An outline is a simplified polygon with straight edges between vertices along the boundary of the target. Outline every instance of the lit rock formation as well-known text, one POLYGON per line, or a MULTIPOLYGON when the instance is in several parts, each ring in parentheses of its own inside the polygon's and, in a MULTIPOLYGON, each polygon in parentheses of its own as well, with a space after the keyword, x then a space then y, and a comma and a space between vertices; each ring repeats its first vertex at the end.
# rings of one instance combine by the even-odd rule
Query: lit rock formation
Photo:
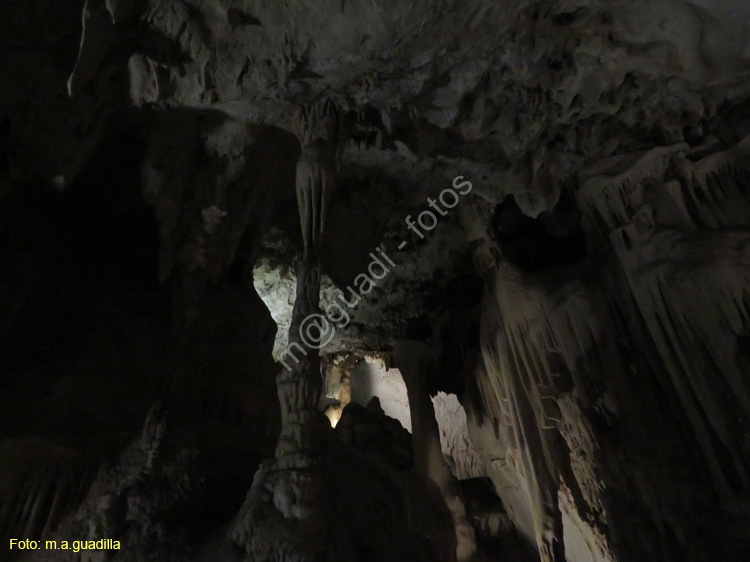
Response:
POLYGON ((672 559, 680 551, 700 560, 702 544, 696 538, 716 526, 700 516, 691 524, 681 516, 687 511, 721 520, 739 517, 735 507, 747 493, 746 407, 742 405, 747 394, 743 345, 747 323, 747 246, 744 228, 748 215, 719 214, 726 201, 741 200, 744 165, 742 145, 693 162, 685 158, 685 146, 619 159, 632 162, 624 171, 614 162, 605 165, 614 172, 589 179, 578 193, 591 250, 597 257, 557 270, 555 275, 525 272, 496 250, 490 264, 482 331, 483 360, 476 378, 484 406, 474 422, 482 427, 489 422, 495 435, 481 438, 494 458, 490 472, 506 505, 527 504, 514 508, 518 523, 536 536, 542 550, 546 535, 563 542, 563 497, 588 524, 594 559, 672 559), (647 548, 632 537, 645 537, 645 527, 632 527, 634 505, 640 505, 642 520, 660 521, 647 548), (517 491, 503 494, 505 479, 531 485, 530 503, 517 491), (631 496, 636 485, 642 500, 631 496), (713 217, 711 230, 703 217, 713 217), (648 474, 637 467, 649 464, 648 474))

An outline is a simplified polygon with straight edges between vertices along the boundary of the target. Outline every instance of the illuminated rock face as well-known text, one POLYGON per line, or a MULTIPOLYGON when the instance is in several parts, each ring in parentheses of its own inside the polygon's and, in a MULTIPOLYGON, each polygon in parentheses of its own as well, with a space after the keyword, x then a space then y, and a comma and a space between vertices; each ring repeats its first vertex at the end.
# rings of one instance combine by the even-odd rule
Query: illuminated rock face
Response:
MULTIPOLYGON (((530 560, 582 562, 693 562, 746 560, 750 511, 750 4, 737 0, 506 0, 337 0, 276 2, 172 0, 8 0, 0 5, 0 533, 7 546, 37 541, 115 541, 121 546, 100 555, 115 562, 155 560, 339 561, 530 560), (325 342, 303 341, 310 314, 324 315, 325 342), (374 258, 389 263, 380 277, 371 270, 374 258)), ((12 551, 21 560, 50 560, 50 552, 12 551)))
MULTIPOLYGON (((594 559, 671 559, 684 551, 697 558, 704 544, 720 530, 716 522, 733 520, 738 514, 725 506, 739 503, 747 490, 748 451, 747 366, 744 349, 747 337, 748 245, 746 229, 750 215, 731 212, 746 203, 745 176, 750 155, 744 143, 691 162, 686 146, 622 157, 607 164, 612 172, 589 179, 578 193, 584 227, 592 249, 602 257, 555 270, 555 275, 526 272, 499 255, 489 274, 482 321, 482 357, 476 379, 483 406, 475 412, 475 431, 484 431, 485 453, 495 457, 490 473, 499 490, 531 486, 531 502, 523 507, 517 521, 542 544, 546 530, 539 522, 554 521, 557 533, 572 501, 579 516, 586 513, 594 559), (640 523, 633 524, 633 512, 638 509, 640 523), (618 161, 631 163, 626 169, 618 168, 618 161), (671 541, 664 540, 664 532, 674 533, 671 541)), ((507 504, 525 502, 522 492, 507 492, 507 504)), ((732 524, 726 530, 728 543, 736 533, 732 524)))

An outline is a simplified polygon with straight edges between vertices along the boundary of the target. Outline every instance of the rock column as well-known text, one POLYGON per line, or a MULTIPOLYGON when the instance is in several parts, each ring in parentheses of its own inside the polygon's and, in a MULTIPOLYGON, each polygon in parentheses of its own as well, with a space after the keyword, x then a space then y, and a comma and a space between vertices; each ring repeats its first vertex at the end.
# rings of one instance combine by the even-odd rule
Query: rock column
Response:
POLYGON ((471 560, 476 552, 476 545, 474 531, 467 519, 464 503, 458 493, 456 479, 444 459, 441 446, 439 428, 427 385, 428 375, 436 370, 433 350, 426 343, 414 341, 403 341, 395 346, 393 354, 394 362, 401 372, 407 388, 412 424, 412 438, 415 468, 419 474, 436 485, 449 511, 455 531, 455 539, 451 539, 455 549, 456 561, 471 560))
POLYGON ((321 508, 323 501, 322 442, 325 431, 331 428, 326 418, 318 409, 322 384, 319 351, 321 342, 325 342, 326 324, 320 310, 320 251, 327 210, 336 181, 336 159, 339 129, 338 109, 330 99, 323 99, 309 106, 302 107, 295 116, 295 127, 301 146, 301 152, 296 171, 296 190, 304 244, 302 257, 297 273, 297 291, 289 337, 289 351, 282 362, 286 367, 277 375, 277 388, 281 412, 281 431, 274 458, 261 465, 234 529, 234 541, 244 546, 254 561, 279 560, 300 562, 317 559, 325 531, 325 518, 321 508))
POLYGON ((301 152, 296 171, 296 191, 304 245, 302 259, 297 274, 297 291, 289 337, 290 347, 300 361, 286 361, 291 366, 281 371, 277 378, 278 394, 281 406, 282 426, 276 453, 276 466, 286 476, 280 479, 275 494, 275 504, 285 515, 305 519, 315 513, 318 502, 318 484, 315 477, 318 462, 320 422, 324 420, 317 408, 322 387, 318 344, 324 340, 327 325, 320 315, 320 252, 327 209, 336 183, 336 159, 339 124, 338 111, 332 100, 324 99, 314 104, 301 108, 295 117, 296 130, 301 146, 301 152))

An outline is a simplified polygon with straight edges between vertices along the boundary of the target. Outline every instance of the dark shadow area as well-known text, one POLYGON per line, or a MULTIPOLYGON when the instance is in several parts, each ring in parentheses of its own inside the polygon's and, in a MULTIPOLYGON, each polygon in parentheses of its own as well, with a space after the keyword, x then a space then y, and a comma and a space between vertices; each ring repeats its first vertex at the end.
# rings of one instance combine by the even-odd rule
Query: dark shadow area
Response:
MULTIPOLYGON (((135 132, 119 132, 104 141, 81 176, 62 194, 40 184, 21 186, 0 205, 0 256, 6 273, 1 280, 3 319, 0 329, 0 370, 7 397, 20 390, 30 400, 43 398, 60 381, 73 373, 98 345, 115 345, 129 323, 147 322, 154 339, 163 332, 163 318, 159 318, 161 288, 157 285, 158 247, 156 222, 152 211, 141 199, 139 191, 139 163, 143 153, 142 146, 135 132)), ((17 396, 2 412, 10 432, 21 428, 12 420, 35 419, 25 408, 11 404, 24 404, 17 396)), ((85 386, 77 391, 81 400, 91 389, 85 386)), ((100 378, 108 378, 108 372, 100 372, 100 378)))
POLYGON ((496 206, 492 219, 492 231, 505 256, 512 262, 528 272, 538 272, 579 262, 586 258, 587 254, 585 234, 579 225, 580 217, 573 198, 568 192, 562 192, 559 201, 551 211, 544 211, 536 218, 526 217, 512 195, 496 206))
POLYGON ((492 482, 488 477, 466 479, 459 482, 460 493, 465 503, 468 518, 476 532, 477 544, 481 551, 489 555, 492 560, 512 560, 518 562, 532 562, 539 559, 535 547, 520 535, 512 523, 500 499, 496 493, 492 482))

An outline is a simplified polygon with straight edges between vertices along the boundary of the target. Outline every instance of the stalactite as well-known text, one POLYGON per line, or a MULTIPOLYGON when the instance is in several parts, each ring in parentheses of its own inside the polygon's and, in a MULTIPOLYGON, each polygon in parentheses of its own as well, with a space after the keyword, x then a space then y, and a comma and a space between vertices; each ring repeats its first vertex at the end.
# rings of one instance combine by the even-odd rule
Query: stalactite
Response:
POLYGON ((3 471, 2 500, 0 504, 0 532, 5 536, 47 536, 51 530, 59 521, 62 515, 75 508, 82 498, 84 492, 83 488, 90 482, 90 474, 93 464, 92 460, 83 458, 63 448, 43 443, 25 443, 11 440, 5 443, 0 450, 0 458, 7 459, 21 449, 25 450, 28 457, 21 462, 9 463, 7 468, 3 471))
POLYGON ((668 147, 658 147, 641 154, 615 157, 596 166, 597 175, 586 180, 577 194, 578 201, 588 232, 595 240, 604 241, 613 229, 630 221, 638 208, 645 204, 644 189, 649 182, 661 181, 674 158, 684 158, 688 148, 686 144, 682 143, 668 147))
POLYGON ((584 181, 576 196, 583 215, 583 223, 593 243, 604 244, 613 230, 631 223, 689 228, 705 227, 716 228, 729 226, 740 227, 750 224, 750 206, 747 199, 747 181, 750 176, 750 136, 728 150, 715 153, 694 161, 687 145, 683 143, 667 147, 656 147, 642 154, 614 157, 593 167, 589 172, 596 174, 584 181))
POLYGON ((750 242, 745 231, 724 232, 694 234, 670 230, 631 226, 613 233, 612 240, 641 313, 652 336, 714 479, 714 484, 723 496, 731 497, 749 488, 750 462, 744 445, 750 428, 750 389, 737 361, 736 349, 742 335, 749 326, 746 295, 750 287, 747 258, 750 242), (727 454, 732 460, 729 468, 723 459, 727 454))

